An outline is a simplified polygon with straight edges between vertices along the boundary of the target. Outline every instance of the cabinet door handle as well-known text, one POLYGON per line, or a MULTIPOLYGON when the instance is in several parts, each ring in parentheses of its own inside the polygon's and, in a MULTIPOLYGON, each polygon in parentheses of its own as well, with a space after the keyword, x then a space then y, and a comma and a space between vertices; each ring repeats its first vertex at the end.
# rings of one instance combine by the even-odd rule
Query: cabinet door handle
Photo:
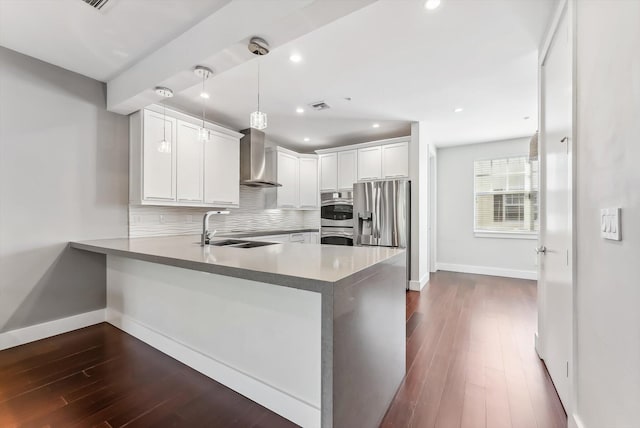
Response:
POLYGON ((404 177, 408 176, 405 174, 393 174, 391 175, 385 175, 385 178, 404 177))
POLYGON ((234 202, 228 201, 212 201, 209 203, 213 204, 217 204, 232 205, 234 204, 234 202))

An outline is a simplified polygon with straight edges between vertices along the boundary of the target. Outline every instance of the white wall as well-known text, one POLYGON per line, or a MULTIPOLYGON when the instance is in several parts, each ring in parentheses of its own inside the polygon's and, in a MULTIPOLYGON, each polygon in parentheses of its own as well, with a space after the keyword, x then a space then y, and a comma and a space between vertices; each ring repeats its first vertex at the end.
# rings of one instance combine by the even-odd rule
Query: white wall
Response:
POLYGON ((409 152, 409 174, 411 181, 411 251, 410 288, 417 291, 421 290, 429 280, 429 218, 429 148, 427 128, 425 122, 413 122, 411 128, 411 136, 409 152))
POLYGON ((105 85, 99 82, 0 47, 0 332, 61 318, 105 307, 105 262, 103 257, 67 248, 67 241, 106 237, 122 237, 127 235, 128 169, 128 118, 105 111, 105 85))
POLYGON ((576 1, 577 39, 577 246, 577 294, 575 298, 577 315, 577 413, 585 428, 629 428, 639 426, 640 380, 640 197, 640 45, 640 1, 576 1), (608 207, 622 207, 622 242, 604 241, 599 235, 599 209, 608 207))
POLYGON ((437 149, 437 263, 438 269, 528 278, 536 278, 535 251, 536 241, 529 239, 497 238, 474 237, 474 161, 480 159, 527 155, 529 151, 529 138, 518 139, 441 148, 437 149))

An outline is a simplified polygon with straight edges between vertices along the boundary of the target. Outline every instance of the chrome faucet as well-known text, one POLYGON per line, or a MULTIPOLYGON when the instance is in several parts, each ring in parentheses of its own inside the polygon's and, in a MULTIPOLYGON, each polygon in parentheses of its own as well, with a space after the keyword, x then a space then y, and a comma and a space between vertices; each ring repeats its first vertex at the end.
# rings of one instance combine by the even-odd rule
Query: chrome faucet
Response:
POLYGON ((210 239, 214 236, 216 232, 215 229, 212 234, 208 229, 208 223, 210 216, 215 215, 227 215, 231 212, 227 211, 212 210, 205 213, 203 220, 203 226, 201 238, 201 245, 203 247, 209 243, 210 239))

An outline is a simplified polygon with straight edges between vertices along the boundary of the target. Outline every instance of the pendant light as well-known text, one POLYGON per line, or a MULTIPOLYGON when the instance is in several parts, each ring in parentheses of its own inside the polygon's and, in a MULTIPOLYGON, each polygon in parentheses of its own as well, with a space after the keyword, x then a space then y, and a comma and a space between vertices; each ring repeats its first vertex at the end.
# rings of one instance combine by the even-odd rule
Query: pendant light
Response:
POLYGON ((171 89, 164 87, 156 87, 155 90, 156 94, 163 97, 162 105, 163 107, 163 139, 159 142, 157 150, 161 153, 166 154, 170 154, 172 144, 166 138, 166 110, 165 99, 173 96, 173 92, 171 89))
MULTIPOLYGON (((267 128, 267 114, 261 111, 260 110, 260 59, 258 59, 258 80, 257 103, 257 111, 250 114, 250 127, 255 129, 262 130, 267 128)), ((254 55, 263 56, 269 53, 269 45, 265 40, 254 36, 250 41, 248 48, 254 55)))
POLYGON ((209 97, 205 90, 205 81, 214 73, 211 69, 205 66, 199 65, 195 67, 194 72, 197 76, 202 78, 202 90, 200 96, 202 99, 202 125, 198 133, 198 141, 204 142, 208 142, 210 138, 210 134, 209 130, 205 126, 205 105, 206 101, 209 97))

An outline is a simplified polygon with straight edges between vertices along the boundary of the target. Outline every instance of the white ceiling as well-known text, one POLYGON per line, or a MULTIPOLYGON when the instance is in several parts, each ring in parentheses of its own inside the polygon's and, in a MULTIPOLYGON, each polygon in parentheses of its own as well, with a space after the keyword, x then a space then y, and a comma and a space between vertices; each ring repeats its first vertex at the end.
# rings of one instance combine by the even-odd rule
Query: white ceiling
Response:
MULTIPOLYGON (((442 6, 434 11, 426 11, 423 0, 381 0, 365 6, 370 0, 314 0, 308 8, 290 14, 286 21, 269 21, 262 13, 260 25, 291 28, 288 38, 274 32, 274 50, 262 60, 262 110, 269 114, 268 137, 288 147, 308 151, 313 149, 408 134, 411 121, 425 121, 429 139, 439 147, 524 136, 535 132, 537 120, 536 93, 537 47, 556 0, 442 0, 442 6), (307 104, 321 99, 333 107, 325 111, 312 111, 307 104), (303 61, 294 65, 288 58, 294 52, 302 55, 303 61), (311 25, 319 10, 327 16, 311 25), (294 112, 299 105, 307 110, 301 115, 294 112), (460 114, 452 111, 457 107, 465 108, 460 114)), ((121 80, 132 69, 208 17, 220 15, 241 0, 114 0, 102 11, 96 11, 79 0, 0 0, 0 45, 102 81, 121 80)), ((213 67, 218 73, 206 83, 212 97, 207 104, 207 118, 239 130, 248 127, 248 114, 256 109, 257 61, 229 49, 235 59, 227 68, 213 67)), ((190 113, 200 113, 199 85, 177 94, 169 103, 190 113)), ((142 84, 146 92, 167 80, 142 84)), ((272 8, 287 11, 282 0, 276 0, 272 8)), ((189 70, 181 70, 178 75, 190 74, 189 70)), ((237 10, 248 3, 238 3, 237 10)))
POLYGON ((61 67, 101 81, 106 81, 128 67, 136 61, 176 37, 199 21, 227 4, 230 0, 111 0, 99 11, 79 0, 0 0, 0 45, 61 67))
MULTIPOLYGON (((440 9, 427 11, 422 0, 381 0, 279 47, 262 59, 261 107, 269 116, 268 137, 292 148, 308 150, 379 138, 409 134, 409 121, 425 121, 428 127, 429 139, 438 146, 472 143, 524 136, 535 132, 537 120, 537 49, 555 0, 443 0, 440 9), (325 100, 333 108, 325 111, 313 111, 305 105, 318 100, 325 100), (294 52, 302 55, 303 61, 294 65, 288 58, 294 52), (306 107, 303 116, 294 112, 297 106, 306 107), (465 108, 460 114, 452 112, 457 107, 465 108), (373 122, 380 123, 380 128, 372 129, 373 122)), ((256 110, 257 69, 256 60, 251 60, 213 77, 205 84, 212 97, 207 103, 207 115, 215 121, 240 129, 248 127, 249 112, 256 110)), ((200 86, 195 86, 179 94, 168 102, 175 107, 194 113, 200 112, 200 86)))

